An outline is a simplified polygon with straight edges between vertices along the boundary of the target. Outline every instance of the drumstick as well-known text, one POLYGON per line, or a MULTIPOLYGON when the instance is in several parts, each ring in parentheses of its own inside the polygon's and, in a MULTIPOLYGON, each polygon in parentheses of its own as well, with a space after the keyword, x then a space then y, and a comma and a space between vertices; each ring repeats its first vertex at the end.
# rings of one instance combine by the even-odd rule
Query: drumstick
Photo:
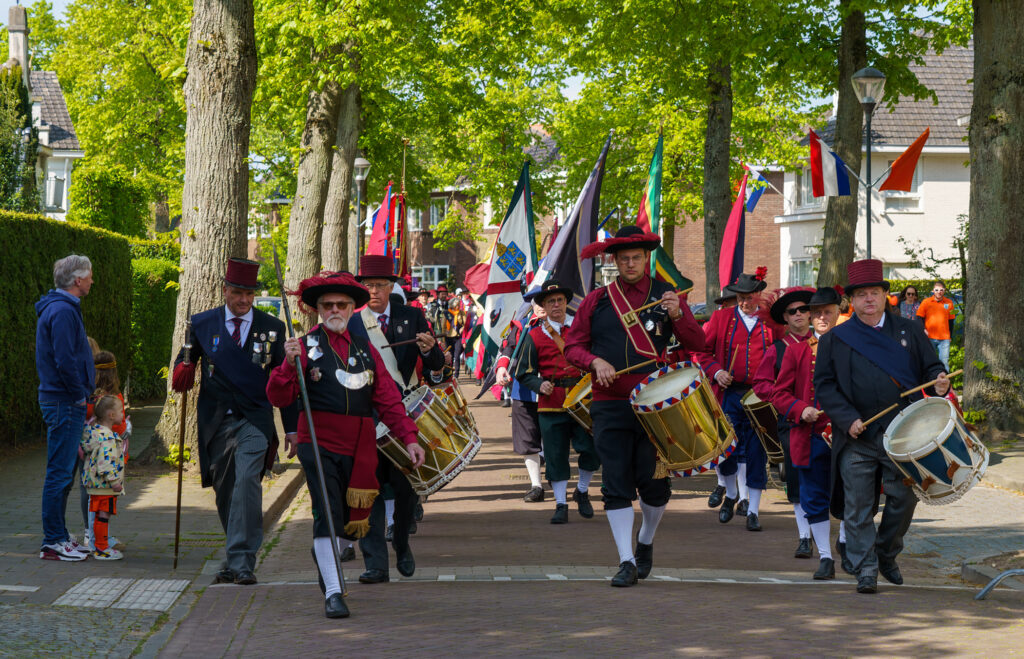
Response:
POLYGON ((644 362, 633 365, 625 368, 616 372, 614 375, 617 376, 651 364, 656 362, 659 360, 655 358, 656 359, 651 359, 644 362))
MULTIPOLYGON (((936 379, 906 391, 900 394, 900 398, 905 397, 931 386, 937 383, 938 379, 936 379)), ((949 380, 963 373, 963 369, 962 368, 946 375, 949 380)))
POLYGON ((738 352, 738 348, 733 350, 732 357, 729 365, 728 372, 731 376, 733 372, 733 368, 738 352))
POLYGON ((382 347, 390 348, 407 345, 415 342, 419 340, 416 338, 405 340, 387 344, 382 347))
POLYGON ((895 403, 862 423, 864 427, 879 419, 898 407, 900 403, 895 403))
MULTIPOLYGON (((635 314, 654 306, 660 304, 665 301, 662 299, 658 299, 653 301, 638 308, 632 310, 635 314)), ((672 291, 678 294, 685 294, 692 290, 692 287, 683 291, 672 291)))

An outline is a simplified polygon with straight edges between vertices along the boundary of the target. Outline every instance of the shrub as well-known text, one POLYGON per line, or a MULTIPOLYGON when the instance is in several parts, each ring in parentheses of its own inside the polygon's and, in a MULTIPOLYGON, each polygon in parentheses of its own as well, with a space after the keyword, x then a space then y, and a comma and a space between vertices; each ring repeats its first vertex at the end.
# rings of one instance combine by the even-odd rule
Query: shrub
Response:
POLYGON ((95 283, 82 305, 86 331, 105 349, 112 351, 118 358, 119 374, 123 382, 128 372, 130 338, 131 291, 126 284, 131 281, 129 242, 126 238, 107 231, 51 220, 39 215, 0 211, 0 244, 6 247, 0 272, 0 299, 4 299, 6 314, 0 326, 0 341, 6 366, 0 385, 0 443, 10 444, 26 434, 38 434, 43 425, 37 401, 38 379, 34 366, 36 313, 33 306, 43 293, 53 288, 53 262, 72 253, 85 254, 93 262, 95 283))
POLYGON ((76 167, 69 193, 69 204, 68 221, 105 229, 128 236, 144 237, 150 217, 149 204, 151 195, 148 186, 139 178, 131 175, 123 166, 93 164, 76 167))
POLYGON ((131 398, 144 399, 163 395, 166 388, 166 379, 164 370, 168 365, 175 319, 179 272, 177 262, 154 258, 137 258, 132 260, 132 312, 131 316, 132 336, 131 359, 131 398))
POLYGON ((133 259, 146 258, 162 259, 176 264, 180 263, 180 245, 178 241, 179 232, 175 230, 159 234, 152 240, 136 238, 131 240, 131 255, 133 259))

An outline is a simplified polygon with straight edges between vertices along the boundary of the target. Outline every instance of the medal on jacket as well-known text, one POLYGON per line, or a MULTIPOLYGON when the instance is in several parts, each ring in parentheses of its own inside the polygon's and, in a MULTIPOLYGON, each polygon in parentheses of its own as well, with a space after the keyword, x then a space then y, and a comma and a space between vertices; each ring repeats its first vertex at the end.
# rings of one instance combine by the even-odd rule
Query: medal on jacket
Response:
POLYGON ((315 361, 319 359, 323 356, 323 353, 319 346, 319 337, 312 335, 307 335, 306 340, 306 344, 308 349, 307 356, 310 361, 315 361))
POLYGON ((277 337, 277 332, 275 331, 270 331, 266 334, 268 335, 268 340, 272 343, 276 341, 277 337))
POLYGON ((212 336, 212 347, 211 352, 217 352, 220 340, 220 336, 216 334, 212 336))
POLYGON ((252 345, 253 354, 252 357, 252 363, 259 364, 261 359, 262 351, 262 344, 254 341, 252 345))
POLYGON ((322 376, 321 370, 317 367, 313 367, 309 372, 311 380, 314 382, 319 382, 322 376))
POLYGON ((373 371, 350 372, 340 368, 334 373, 340 384, 346 388, 352 390, 360 389, 373 383, 373 371))

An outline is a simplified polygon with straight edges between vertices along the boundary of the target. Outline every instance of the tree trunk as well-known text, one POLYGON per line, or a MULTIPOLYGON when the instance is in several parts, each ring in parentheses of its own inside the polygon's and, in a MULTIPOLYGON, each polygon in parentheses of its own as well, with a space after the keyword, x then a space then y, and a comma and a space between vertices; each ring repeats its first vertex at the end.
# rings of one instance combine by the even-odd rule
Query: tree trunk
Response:
MULTIPOLYGON (((302 151, 299 162, 296 192, 289 223, 287 265, 284 275, 285 289, 295 291, 302 280, 322 270, 321 243, 324 220, 324 213, 331 173, 334 146, 336 139, 338 111, 342 90, 337 82, 329 81, 321 92, 314 90, 309 93, 307 105, 307 117, 302 138, 302 151)), ((312 326, 315 317, 299 313, 293 320, 298 320, 305 330, 312 326)))
POLYGON ((162 233, 170 230, 170 213, 167 195, 166 191, 162 188, 157 190, 155 194, 154 211, 154 231, 157 233, 162 233))
POLYGON ((357 144, 361 126, 361 100, 359 85, 353 82, 343 91, 339 108, 335 147, 327 200, 324 212, 324 227, 321 241, 323 266, 327 269, 357 271, 359 263, 350 263, 348 256, 350 206, 353 175, 353 166, 357 153, 357 144))
MULTIPOLYGON (((863 132, 863 110, 851 82, 852 74, 867 65, 867 48, 864 12, 848 10, 854 0, 843 0, 839 6, 843 15, 838 56, 839 67, 837 84, 838 104, 833 149, 853 171, 859 172, 862 158, 863 132)), ((828 198, 820 266, 817 282, 817 286, 845 285, 847 277, 846 266, 854 260, 859 200, 859 186, 856 178, 850 177, 850 196, 828 198)))
POLYGON ((731 64, 720 61, 709 68, 707 84, 708 95, 707 120, 704 148, 704 180, 703 193, 704 219, 704 241, 706 284, 706 300, 712 300, 718 297, 720 292, 718 268, 721 245, 731 208, 730 161, 732 107, 731 64))
MULTIPOLYGON (((186 55, 187 76, 183 91, 187 109, 185 168, 182 205, 181 238, 181 278, 171 356, 171 366, 183 339, 187 309, 193 314, 223 304, 222 284, 227 258, 246 256, 249 177, 248 164, 252 98, 255 86, 257 62, 254 29, 253 0, 195 0, 186 55)), ((168 376, 168 394, 155 436, 164 454, 171 445, 177 445, 180 414, 180 395, 171 390, 168 376)), ((194 460, 197 441, 194 389, 189 401, 186 441, 194 460)))
POLYGON ((1024 431, 1024 397, 1020 388, 1024 378, 1024 307, 1014 302, 1012 292, 1019 289, 1024 277, 1024 260, 1021 256, 1024 232, 1024 192, 1019 183, 1019 170, 1024 154, 1024 17, 1012 3, 974 0, 974 93, 970 128, 971 178, 968 273, 971 289, 965 316, 965 402, 968 407, 984 411, 996 430, 1024 431))

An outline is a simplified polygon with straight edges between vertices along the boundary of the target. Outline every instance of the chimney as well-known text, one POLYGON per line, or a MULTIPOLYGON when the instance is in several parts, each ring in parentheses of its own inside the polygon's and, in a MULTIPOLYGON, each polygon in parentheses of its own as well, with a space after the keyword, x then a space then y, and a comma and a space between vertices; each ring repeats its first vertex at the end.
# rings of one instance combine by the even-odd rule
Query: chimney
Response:
POLYGON ((28 39, 29 29, 27 23, 27 13, 25 7, 16 4, 10 7, 9 12, 8 30, 9 34, 9 59, 17 60, 22 70, 24 84, 31 94, 29 67, 28 39))

